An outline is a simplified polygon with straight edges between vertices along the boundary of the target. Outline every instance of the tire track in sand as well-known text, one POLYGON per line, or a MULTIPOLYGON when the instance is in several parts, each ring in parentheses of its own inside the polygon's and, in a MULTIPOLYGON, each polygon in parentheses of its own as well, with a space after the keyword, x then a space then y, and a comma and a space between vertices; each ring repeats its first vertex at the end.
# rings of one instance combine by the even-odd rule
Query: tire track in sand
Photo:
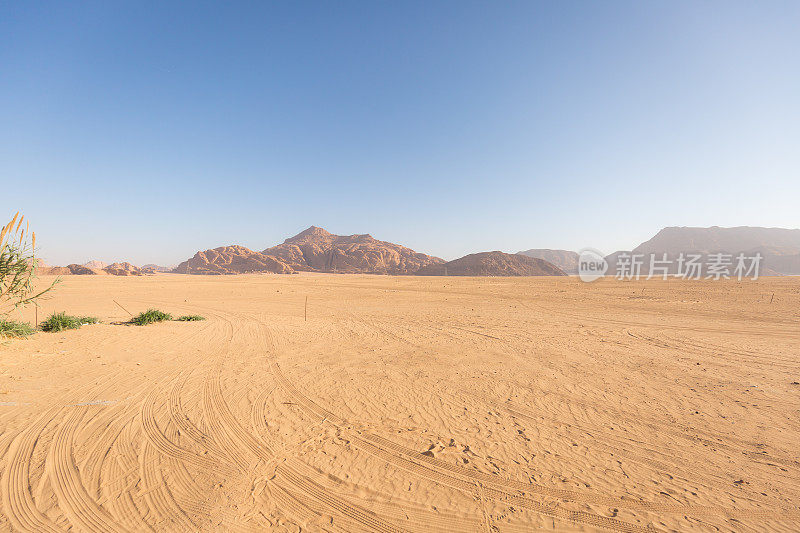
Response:
POLYGON ((181 447, 168 439, 160 429, 155 419, 154 408, 159 388, 154 388, 142 404, 140 416, 145 436, 155 449, 161 454, 184 462, 200 469, 230 474, 232 470, 226 465, 220 462, 198 454, 190 450, 181 447))
POLYGON ((622 532, 653 531, 648 528, 582 511, 573 511, 559 507, 553 502, 547 504, 521 496, 526 492, 533 492, 541 495, 587 503, 585 494, 578 500, 573 492, 572 498, 562 498, 565 492, 541 486, 522 483, 514 483, 509 480, 498 480, 496 476, 465 469, 428 457, 376 436, 362 433, 349 427, 343 419, 312 401, 301 393, 286 379, 276 362, 272 362, 270 366, 279 384, 292 399, 310 413, 332 423, 348 434, 354 445, 375 456, 423 478, 464 492, 470 495, 474 494, 476 480, 484 483, 483 492, 486 497, 500 502, 509 503, 546 515, 557 518, 622 532))
POLYGON ((116 520, 136 531, 153 531, 151 525, 146 522, 144 514, 133 498, 133 489, 143 481, 139 478, 140 469, 138 463, 135 459, 137 455, 133 444, 136 440, 139 429, 132 424, 128 424, 124 428, 117 441, 112 444, 112 449, 116 446, 119 452, 115 455, 107 455, 103 463, 108 478, 101 486, 101 501, 107 502, 109 511, 116 520))
POLYGON ((13 526, 20 531, 55 533, 63 530, 37 509, 30 491, 30 463, 34 448, 43 430, 55 417, 62 408, 51 408, 43 413, 38 419, 24 430, 13 440, 7 453, 7 462, 2 479, 2 495, 4 512, 13 526))
MULTIPOLYGON (((203 400, 207 421, 214 434, 215 440, 225 447, 229 454, 238 459, 237 464, 247 472, 252 472, 249 463, 243 457, 243 452, 256 461, 268 463, 276 456, 270 447, 247 430, 230 411, 221 388, 221 373, 225 358, 224 353, 215 368, 210 372, 204 384, 203 400)), ((405 531, 387 522, 371 512, 341 498, 328 493, 318 485, 292 468, 289 464, 293 459, 288 458, 276 466, 275 475, 296 488, 297 492, 294 497, 303 506, 309 509, 322 505, 326 509, 338 515, 355 521, 373 531, 391 533, 405 531), (309 497, 311 501, 302 502, 309 497)), ((265 336, 260 324, 253 321, 258 327, 258 336, 265 336)))
POLYGON ((148 439, 142 442, 141 452, 139 456, 140 464, 140 477, 143 485, 139 494, 143 498, 155 530, 169 530, 180 531, 195 531, 199 529, 198 524, 191 520, 176 501, 164 480, 159 465, 160 453, 148 439))
POLYGON ((82 482, 80 473, 74 463, 72 455, 73 441, 76 429, 86 414, 86 408, 79 407, 74 409, 58 428, 51 444, 46 463, 45 470, 50 479, 51 485, 58 499, 60 508, 71 523, 82 530, 103 533, 109 532, 118 533, 126 533, 128 530, 116 522, 106 510, 99 506, 86 490, 82 482))
POLYGON ((189 418, 183 408, 181 398, 181 393, 191 373, 191 370, 186 373, 178 376, 170 391, 169 402, 169 407, 170 417, 172 421, 177 427, 180 432, 188 437, 199 446, 219 456, 223 456, 224 452, 216 442, 212 436, 205 433, 198 428, 189 418))
MULTIPOLYGON (((230 451, 240 456, 242 451, 248 453, 253 457, 268 463, 274 458, 274 452, 265 444, 250 433, 235 417, 228 407, 223 395, 218 372, 206 381, 204 390, 205 402, 209 410, 209 417, 219 423, 214 425, 222 432, 223 440, 227 440, 230 451)), ((352 519, 374 531, 389 533, 398 533, 404 531, 358 505, 331 494, 290 466, 291 458, 276 466, 275 474, 294 487, 297 492, 305 497, 309 497, 336 514, 352 519)))
MULTIPOLYGON (((642 500, 608 497, 600 495, 547 487, 537 484, 520 482, 504 479, 499 479, 494 475, 464 468, 420 453, 387 440, 379 436, 359 431, 349 431, 350 436, 356 446, 361 444, 366 451, 430 479, 468 492, 476 481, 486 484, 485 490, 488 497, 490 487, 501 492, 508 491, 537 494, 541 496, 589 504, 604 505, 648 512, 658 512, 696 516, 747 517, 755 516, 766 519, 781 519, 800 520, 800 511, 784 509, 776 510, 746 509, 732 509, 713 507, 664 504, 642 500), (442 478, 437 470, 441 470, 464 479, 442 478)), ((279 384, 296 403, 318 418, 322 418, 341 427, 345 432, 349 429, 344 420, 318 405, 298 391, 283 375, 277 363, 273 361, 271 368, 279 384)))

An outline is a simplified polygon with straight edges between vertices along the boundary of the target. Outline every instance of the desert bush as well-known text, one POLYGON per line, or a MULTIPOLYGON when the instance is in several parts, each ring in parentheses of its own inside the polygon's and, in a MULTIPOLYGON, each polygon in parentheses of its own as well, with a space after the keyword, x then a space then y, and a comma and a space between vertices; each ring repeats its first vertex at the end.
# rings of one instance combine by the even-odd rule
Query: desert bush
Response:
POLYGON ((165 313, 159 310, 153 309, 149 309, 146 311, 141 313, 132 319, 131 323, 141 326, 162 321, 171 320, 172 316, 169 313, 165 313))
POLYGON ((0 338, 21 338, 29 336, 35 332, 34 328, 28 323, 0 318, 0 338))
POLYGON ((55 280, 52 284, 43 290, 36 292, 33 285, 37 260, 35 256, 35 232, 30 232, 27 222, 23 228, 24 216, 20 217, 18 212, 10 222, 0 229, 0 318, 4 318, 10 312, 18 307, 33 303, 39 298, 52 289, 59 280, 55 280))
POLYGON ((77 329, 86 324, 96 324, 99 320, 95 317, 80 317, 68 315, 64 312, 51 314, 45 321, 40 324, 41 331, 50 332, 58 332, 70 329, 77 329))
POLYGON ((179 317, 175 320, 180 321, 200 321, 205 320, 205 317, 198 315, 184 315, 179 317))

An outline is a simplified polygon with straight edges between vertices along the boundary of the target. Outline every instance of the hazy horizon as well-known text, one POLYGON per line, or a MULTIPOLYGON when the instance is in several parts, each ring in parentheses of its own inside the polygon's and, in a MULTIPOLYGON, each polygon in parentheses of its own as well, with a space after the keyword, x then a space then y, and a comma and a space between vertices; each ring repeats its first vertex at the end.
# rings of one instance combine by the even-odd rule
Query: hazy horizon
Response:
POLYGON ((666 226, 729 226, 799 227, 800 169, 800 35, 800 4, 787 2, 629 3, 485 3, 481 2, 191 5, 91 2, 78 4, 3 4, 0 8, 0 174, 3 181, 3 219, 22 211, 36 230, 42 257, 53 265, 96 260, 174 265, 201 250, 233 243, 261 251, 314 224, 337 234, 364 233, 447 259, 479 251, 547 248, 575 250, 590 246, 608 253, 638 245, 666 226))
MULTIPOLYGON (((210 249, 241 244, 242 243, 233 243, 222 244, 211 246, 205 249, 197 250, 184 258, 178 261, 172 263, 166 262, 159 263, 149 262, 151 263, 141 262, 137 263, 124 258, 114 258, 92 257, 88 259, 69 260, 58 264, 62 266, 69 264, 84 264, 93 261, 100 261, 110 264, 118 262, 129 262, 135 265, 140 266, 148 264, 154 264, 158 266, 162 266, 173 267, 194 255, 195 252, 201 251, 205 251, 210 249)), ((500 251, 513 254, 534 249, 541 249, 562 250, 578 252, 583 248, 587 247, 574 248, 534 246, 530 248, 509 249, 500 251)), ((653 234, 639 242, 611 250, 599 250, 607 254, 611 254, 622 251, 629 251, 651 238, 667 226, 658 230, 653 232, 653 234)), ((253 247, 249 249, 259 252, 276 245, 283 243, 285 239, 278 242, 253 247)), ((497 250, 493 248, 488 248, 484 250, 475 250, 466 252, 461 255, 497 250)), ((287 235, 287 239, 294 236, 311 227, 320 227, 322 226, 311 225, 291 235, 287 235)), ((428 254, 447 260, 452 260, 462 256, 450 257, 444 257, 432 253, 428 254)), ((338 234, 347 236, 352 235, 364 234, 364 232, 357 232, 355 233, 344 233, 338 234)), ((800 231, 800 228, 776 228, 766 228, 769 229, 785 229, 789 230, 800 231)), ((54 265, 45 256, 39 256, 47 264, 54 265)), ((722 229, 734 229, 740 227, 754 227, 752 226, 730 226, 722 229)), ((415 249, 416 252, 429 253, 424 250, 415 249)), ((379 240, 386 241, 378 236, 370 235, 379 240)), ((395 242, 394 244, 404 245, 404 242, 395 242)), ((329 228, 321 228, 327 230, 329 228)), ((336 234, 336 232, 329 232, 336 234)))

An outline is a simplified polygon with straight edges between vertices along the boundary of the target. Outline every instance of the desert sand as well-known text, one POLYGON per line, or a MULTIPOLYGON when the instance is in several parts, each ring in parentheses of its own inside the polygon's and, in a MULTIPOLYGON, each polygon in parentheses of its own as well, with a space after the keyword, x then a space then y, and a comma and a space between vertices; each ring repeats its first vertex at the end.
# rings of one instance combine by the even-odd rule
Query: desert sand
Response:
POLYGON ((170 274, 145 277, 71 276, 42 305, 39 317, 56 310, 98 316, 106 323, 0 345, 0 531, 219 531, 223 530, 334 531, 799 531, 800 513, 800 278, 767 278, 739 283, 684 281, 619 282, 611 279, 588 284, 566 277, 514 278, 399 277, 302 273, 298 275, 191 276, 170 274), (112 324, 129 318, 114 301, 133 313, 154 307, 176 314, 197 313, 209 318, 203 322, 170 322, 141 327, 112 324))

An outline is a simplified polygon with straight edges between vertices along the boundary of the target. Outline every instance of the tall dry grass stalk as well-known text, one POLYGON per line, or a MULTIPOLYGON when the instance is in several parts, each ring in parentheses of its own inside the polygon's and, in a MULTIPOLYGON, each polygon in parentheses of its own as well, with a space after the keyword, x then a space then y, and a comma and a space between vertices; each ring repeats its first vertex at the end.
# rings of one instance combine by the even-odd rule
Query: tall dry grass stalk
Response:
POLYGON ((34 288, 36 265, 35 249, 36 239, 35 233, 30 231, 28 223, 23 227, 24 217, 17 212, 8 224, 4 225, 0 231, 0 316, 4 316, 17 308, 34 303, 54 287, 60 280, 56 279, 45 289, 37 292, 34 288))

